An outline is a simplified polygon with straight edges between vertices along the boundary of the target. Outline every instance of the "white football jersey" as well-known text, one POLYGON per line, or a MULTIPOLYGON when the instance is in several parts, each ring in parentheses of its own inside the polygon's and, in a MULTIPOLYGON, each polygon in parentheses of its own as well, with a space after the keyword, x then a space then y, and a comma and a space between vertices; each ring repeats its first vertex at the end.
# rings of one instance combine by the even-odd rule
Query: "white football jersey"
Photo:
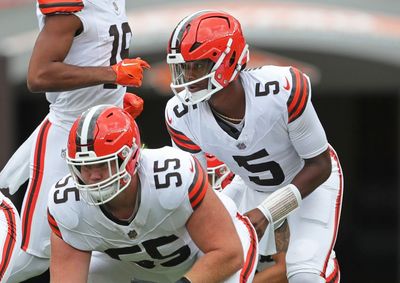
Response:
POLYGON ((80 199, 80 195, 70 175, 65 177, 54 185, 49 195, 48 212, 49 223, 53 231, 67 243, 80 250, 104 252, 116 260, 133 262, 150 272, 160 273, 167 272, 180 272, 180 276, 190 268, 197 257, 199 249, 192 241, 185 226, 186 222, 198 205, 202 202, 208 187, 207 175, 201 167, 200 163, 189 154, 170 147, 165 147, 158 149, 143 149, 141 155, 139 163, 138 174, 140 180, 139 207, 134 219, 129 222, 116 219, 101 206, 91 206, 80 199))
MULTIPOLYGON (((75 37, 69 52, 63 63, 79 66, 109 66, 115 64, 123 59, 128 57, 130 42, 132 34, 125 11, 125 0, 83 0, 84 8, 80 11, 74 14, 80 19, 83 25, 83 29, 82 33, 75 37)), ((46 97, 50 104, 50 121, 55 124, 66 123, 70 126, 81 113, 93 106, 100 104, 109 104, 122 106, 123 100, 123 96, 126 91, 126 87, 114 84, 106 84, 66 91, 54 92, 47 92, 46 97)), ((46 15, 42 14, 38 7, 37 12, 40 30, 43 28, 46 15)))
POLYGON ((289 184, 294 177, 303 167, 304 159, 314 157, 327 149, 328 145, 325 133, 311 102, 311 90, 309 78, 294 67, 265 66, 255 69, 250 69, 242 71, 239 78, 244 88, 246 105, 244 120, 244 126, 240 133, 230 128, 226 131, 218 123, 207 102, 202 102, 192 106, 184 106, 176 96, 168 101, 165 112, 166 124, 174 145, 193 154, 210 153, 226 164, 234 173, 239 175, 249 187, 259 191, 270 192, 289 184))

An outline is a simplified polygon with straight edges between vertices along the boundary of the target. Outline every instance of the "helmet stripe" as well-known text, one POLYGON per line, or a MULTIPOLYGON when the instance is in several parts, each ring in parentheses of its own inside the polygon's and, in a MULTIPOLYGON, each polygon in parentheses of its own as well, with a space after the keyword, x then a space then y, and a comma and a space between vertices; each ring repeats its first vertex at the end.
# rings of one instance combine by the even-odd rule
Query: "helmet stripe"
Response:
POLYGON ((171 53, 175 53, 180 52, 180 44, 183 34, 186 29, 187 25, 196 17, 204 13, 212 11, 210 10, 201 10, 190 15, 185 18, 178 24, 173 33, 171 37, 170 44, 170 51, 171 53))
POLYGON ((85 112, 80 119, 77 131, 77 145, 81 145, 83 146, 77 147, 77 151, 79 152, 93 151, 94 131, 97 120, 99 116, 102 112, 107 106, 103 105, 98 105, 85 112))

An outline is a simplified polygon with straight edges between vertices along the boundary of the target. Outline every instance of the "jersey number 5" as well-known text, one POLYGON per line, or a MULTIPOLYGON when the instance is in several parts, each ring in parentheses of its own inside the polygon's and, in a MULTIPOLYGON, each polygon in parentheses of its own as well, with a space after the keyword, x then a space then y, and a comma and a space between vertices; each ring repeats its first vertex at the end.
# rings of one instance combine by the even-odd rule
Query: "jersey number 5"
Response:
POLYGON ((259 151, 248 156, 233 156, 233 158, 237 163, 240 167, 244 167, 247 170, 252 173, 270 172, 272 178, 266 179, 262 179, 257 176, 249 176, 249 180, 260 186, 275 186, 280 184, 284 181, 285 177, 284 172, 278 162, 272 161, 257 163, 253 161, 269 156, 268 152, 264 149, 259 151))

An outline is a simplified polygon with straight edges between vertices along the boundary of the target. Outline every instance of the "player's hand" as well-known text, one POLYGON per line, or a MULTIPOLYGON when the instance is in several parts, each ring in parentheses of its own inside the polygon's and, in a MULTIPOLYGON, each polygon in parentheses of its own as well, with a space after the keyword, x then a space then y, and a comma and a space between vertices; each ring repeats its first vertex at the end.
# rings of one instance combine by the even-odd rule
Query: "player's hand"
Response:
POLYGON ((116 78, 115 83, 125 86, 129 86, 140 87, 142 83, 143 75, 143 68, 149 69, 150 65, 145 61, 139 58, 132 59, 125 59, 121 61, 117 64, 111 66, 116 74, 116 78))
POLYGON ((125 93, 123 101, 123 109, 129 113, 134 119, 140 115, 143 109, 144 103, 143 99, 140 97, 132 93, 126 92, 128 93, 125 93))
POLYGON ((264 233, 266 229, 269 224, 269 222, 262 212, 257 208, 254 209, 249 211, 244 215, 248 217, 256 231, 259 240, 260 240, 264 234, 264 233))

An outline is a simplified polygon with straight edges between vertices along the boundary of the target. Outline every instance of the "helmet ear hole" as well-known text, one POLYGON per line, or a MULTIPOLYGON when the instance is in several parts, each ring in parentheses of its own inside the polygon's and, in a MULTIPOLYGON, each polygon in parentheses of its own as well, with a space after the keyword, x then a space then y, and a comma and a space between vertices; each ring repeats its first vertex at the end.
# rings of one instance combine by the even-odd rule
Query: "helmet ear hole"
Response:
POLYGON ((229 67, 231 67, 235 62, 236 56, 236 52, 234 51, 229 61, 229 67))
POLYGON ((189 51, 190 52, 192 52, 198 48, 201 44, 202 43, 196 42, 191 46, 191 47, 189 51))

